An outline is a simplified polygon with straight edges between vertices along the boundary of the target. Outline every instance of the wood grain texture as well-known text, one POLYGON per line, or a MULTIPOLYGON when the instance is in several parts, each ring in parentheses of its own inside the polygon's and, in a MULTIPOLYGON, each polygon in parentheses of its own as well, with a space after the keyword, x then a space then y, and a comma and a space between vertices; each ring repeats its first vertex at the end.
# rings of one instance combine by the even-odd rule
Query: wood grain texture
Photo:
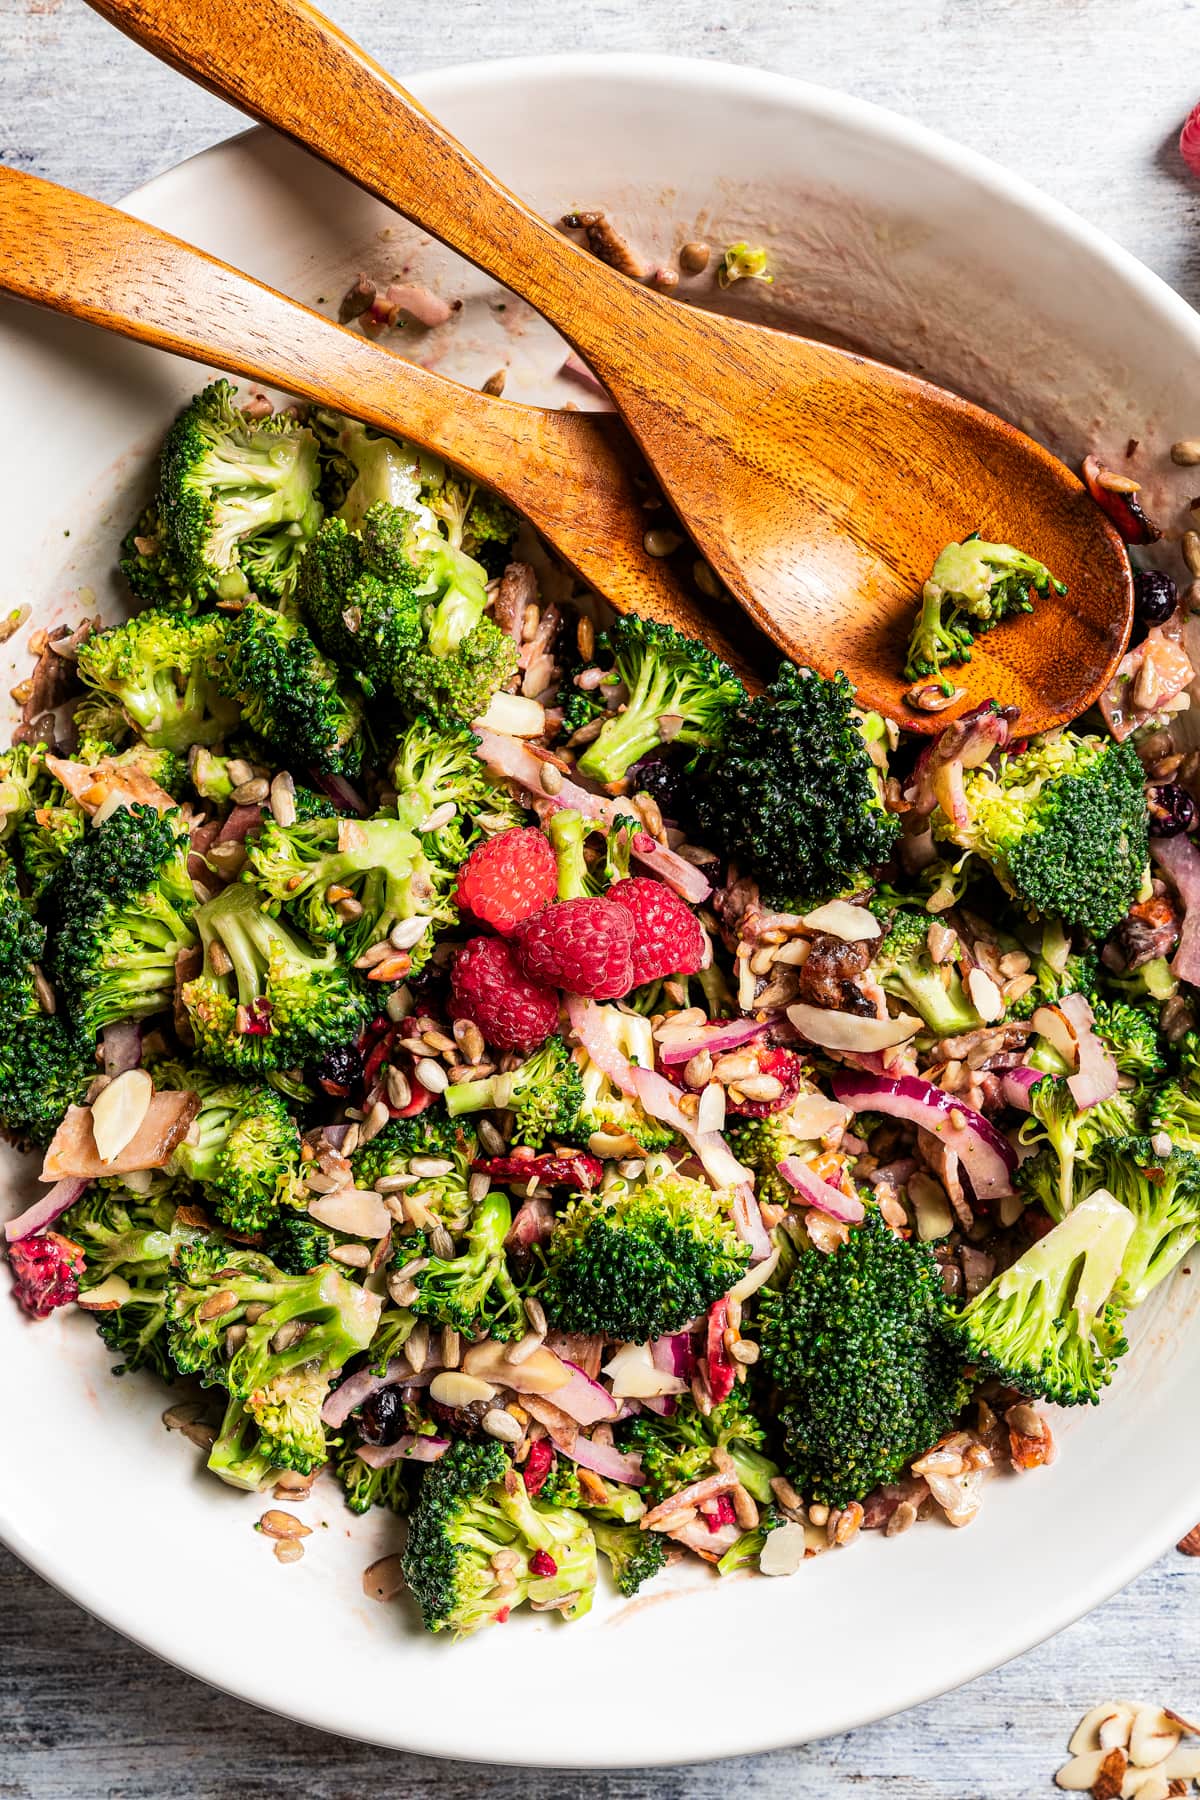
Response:
POLYGON ((324 158, 537 308, 588 361, 608 389, 704 555, 758 624, 796 663, 849 676, 862 703, 927 734, 984 699, 1015 708, 1026 734, 1063 724, 1098 698, 1124 651, 1132 619, 1132 585, 1122 543, 1071 472, 1013 426, 926 381, 840 349, 677 304, 589 255, 515 197, 408 94, 399 82, 305 0, 190 0, 89 0, 95 10, 160 58, 324 158), (973 529, 1037 555, 1066 589, 1044 597, 1021 631, 986 635, 956 678, 961 698, 933 712, 908 706, 900 659, 916 595, 941 547, 973 529))
POLYGON ((715 619, 716 604, 684 586, 689 559, 682 550, 669 564, 644 549, 646 518, 641 502, 650 480, 640 453, 615 415, 535 409, 467 388, 393 354, 168 234, 94 200, 22 171, 0 166, 0 291, 354 416, 384 432, 401 432, 496 489, 525 513, 577 572, 620 611, 633 610, 705 639, 753 683, 755 669, 768 666, 756 633, 735 614, 728 636, 715 619))
MULTIPOLYGON (((1073 1724, 1095 1700, 1117 1696, 1161 1698, 1186 1713, 1200 1704, 1200 1564, 1172 1554, 1104 1608, 1020 1661, 902 1717, 810 1748, 692 1769, 589 1776, 493 1771, 399 1756, 330 1740, 215 1694, 115 1636, 0 1552, 0 1795, 6 1800, 267 1800, 298 1793, 310 1800, 475 1800, 726 1800, 885 1800, 1047 1800, 1073 1724)), ((725 58, 831 84, 936 126, 1033 180, 1116 237, 1192 301, 1200 304, 1200 185, 1188 182, 1173 144, 1181 118, 1200 95, 1200 3, 1185 0, 923 0, 733 0, 717 9, 707 0, 483 0, 326 0, 329 13, 385 65, 403 73, 469 59, 549 51, 649 51, 725 58)), ((73 0, 0 0, 0 158, 111 199, 242 125, 240 116, 147 58, 73 0)), ((1125 1496, 1097 1497, 1097 1504, 1138 1504, 1135 1475, 1125 1496)))

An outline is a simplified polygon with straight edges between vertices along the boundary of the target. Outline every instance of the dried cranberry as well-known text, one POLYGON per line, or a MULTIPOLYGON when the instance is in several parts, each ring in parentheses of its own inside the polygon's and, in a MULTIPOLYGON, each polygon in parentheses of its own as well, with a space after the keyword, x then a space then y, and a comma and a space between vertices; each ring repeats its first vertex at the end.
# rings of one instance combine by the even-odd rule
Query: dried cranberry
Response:
POLYGON ((1134 596, 1136 616, 1143 625, 1150 627, 1161 624, 1175 611, 1177 603, 1177 590, 1175 582, 1166 574, 1157 570, 1139 570, 1134 575, 1134 596))
POLYGON ((524 1188, 533 1180, 549 1186, 566 1185, 586 1191, 598 1187, 603 1177, 603 1163, 588 1152, 568 1150, 560 1153, 523 1157, 513 1155, 474 1159, 471 1171, 489 1175, 493 1180, 504 1183, 513 1182, 524 1188))
POLYGON ((360 1427, 363 1438, 371 1444, 387 1445, 396 1442, 403 1434, 406 1427, 405 1411, 398 1386, 386 1386, 369 1396, 362 1406, 360 1414, 360 1427))
POLYGON ((330 1051, 317 1066, 314 1072, 315 1083, 328 1095, 335 1098, 347 1098, 363 1075, 363 1055, 355 1043, 349 1043, 330 1051))
POLYGON ((1151 837, 1166 838, 1190 831, 1195 826, 1197 814, 1195 802, 1185 790, 1176 784, 1166 784, 1148 789, 1149 830, 1151 837))

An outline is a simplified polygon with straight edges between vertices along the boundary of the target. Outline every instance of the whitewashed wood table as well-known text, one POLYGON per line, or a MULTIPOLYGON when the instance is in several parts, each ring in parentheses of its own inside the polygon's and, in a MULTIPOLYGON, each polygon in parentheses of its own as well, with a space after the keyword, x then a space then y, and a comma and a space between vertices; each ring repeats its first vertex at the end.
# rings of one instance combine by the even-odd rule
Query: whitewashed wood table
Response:
MULTIPOLYGON (((835 1796, 903 1796, 903 1800, 1021 1800, 1047 1793, 1075 1719, 1098 1698, 1155 1697, 1194 1717, 1200 1705, 1200 1564, 1173 1553, 1102 1610, 1006 1669, 902 1717, 817 1746, 704 1767, 580 1777, 429 1762, 335 1741, 216 1695, 114 1635, 0 1552, 0 1795, 6 1800, 160 1800, 179 1792, 194 1800, 264 1800, 288 1793, 329 1800, 377 1792, 391 1800, 462 1800, 478 1794, 519 1799, 714 1800, 730 1793, 763 1800, 831 1800, 835 1796)), ((449 62, 548 51, 661 51, 747 62, 842 88, 933 125, 1027 176, 1110 232, 1196 304, 1200 304, 1200 184, 1190 183, 1173 145, 1181 119, 1200 96, 1200 2, 1185 0, 724 0, 584 0, 327 0, 327 9, 385 63, 401 72, 449 62)), ((111 200, 241 125, 236 115, 141 55, 74 0, 0 0, 0 159, 111 200)), ((1139 1478, 1132 1469, 1128 1488, 1095 1501, 1137 1510, 1139 1478)), ((801 1621, 796 1650, 796 1682, 819 1647, 806 1642, 801 1621)), ((290 1655, 262 1621, 263 1655, 290 1655)), ((180 1593, 181 1610, 204 1600, 180 1593)))

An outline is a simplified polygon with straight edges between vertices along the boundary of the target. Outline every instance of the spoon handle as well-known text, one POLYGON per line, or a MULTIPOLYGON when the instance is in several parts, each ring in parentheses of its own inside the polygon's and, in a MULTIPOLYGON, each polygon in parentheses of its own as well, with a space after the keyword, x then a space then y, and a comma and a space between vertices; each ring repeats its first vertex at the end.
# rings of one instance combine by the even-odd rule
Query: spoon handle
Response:
POLYGON ((531 303, 597 366, 616 316, 638 302, 654 304, 658 299, 568 240, 509 191, 357 45, 305 0, 102 0, 88 0, 95 10, 155 55, 240 109, 298 142, 531 303))

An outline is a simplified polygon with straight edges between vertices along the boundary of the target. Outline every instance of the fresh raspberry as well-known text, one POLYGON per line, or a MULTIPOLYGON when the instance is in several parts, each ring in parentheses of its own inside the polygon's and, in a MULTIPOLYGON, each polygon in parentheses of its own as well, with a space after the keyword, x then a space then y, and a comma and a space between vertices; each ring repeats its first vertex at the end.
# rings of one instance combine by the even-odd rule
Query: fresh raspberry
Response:
POLYGON ((48 1231, 22 1238, 8 1247, 8 1256, 14 1283, 15 1296, 21 1306, 35 1318, 47 1318, 56 1308, 76 1301, 79 1291, 79 1279, 85 1268, 84 1254, 80 1246, 58 1233, 48 1231))
POLYGON ((1194 176, 1200 177, 1200 103, 1189 114, 1180 133, 1179 145, 1181 155, 1194 176))
POLYGON ((525 977, 507 940, 493 937, 479 937, 469 940, 457 954, 452 968, 449 1012, 452 1018, 475 1022, 489 1045, 501 1050, 532 1051, 554 1033, 558 1025, 559 1003, 557 994, 525 977))
POLYGON ((544 986, 554 986, 593 999, 622 998, 633 986, 633 917, 626 909, 605 898, 581 897, 551 904, 517 928, 516 949, 521 968, 528 979, 544 986))
POLYGON ((633 954, 635 986, 675 974, 692 975, 702 967, 705 950, 704 934, 698 920, 686 903, 662 882, 648 877, 637 876, 620 880, 607 890, 606 898, 622 906, 632 915, 634 922, 633 954))
POLYGON ((556 898, 557 890, 557 867, 555 853, 547 837, 534 826, 507 830, 476 845, 458 872, 457 905, 504 936, 511 936, 519 924, 556 898))

